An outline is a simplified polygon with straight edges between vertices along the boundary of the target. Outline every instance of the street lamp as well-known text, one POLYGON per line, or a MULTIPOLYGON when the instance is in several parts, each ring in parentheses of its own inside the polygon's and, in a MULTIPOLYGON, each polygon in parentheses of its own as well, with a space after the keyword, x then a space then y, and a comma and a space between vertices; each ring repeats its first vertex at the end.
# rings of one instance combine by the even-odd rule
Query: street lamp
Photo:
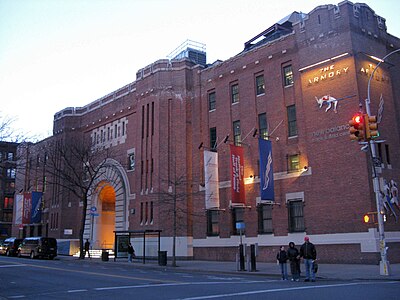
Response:
MULTIPOLYGON (((380 275, 390 275, 389 267, 389 263, 387 259, 387 250, 385 241, 384 224, 383 217, 381 213, 380 193, 379 182, 379 176, 376 171, 375 161, 376 155, 376 149, 374 140, 367 141, 370 146, 373 163, 373 186, 375 194, 376 203, 377 209, 378 226, 380 242, 380 253, 381 257, 380 266, 380 275)), ((377 70, 381 63, 385 61, 385 59, 395 53, 400 51, 400 48, 391 52, 382 58, 378 63, 372 72, 368 81, 367 94, 367 99, 365 100, 366 108, 366 113, 371 116, 370 103, 370 84, 376 70, 377 70)))

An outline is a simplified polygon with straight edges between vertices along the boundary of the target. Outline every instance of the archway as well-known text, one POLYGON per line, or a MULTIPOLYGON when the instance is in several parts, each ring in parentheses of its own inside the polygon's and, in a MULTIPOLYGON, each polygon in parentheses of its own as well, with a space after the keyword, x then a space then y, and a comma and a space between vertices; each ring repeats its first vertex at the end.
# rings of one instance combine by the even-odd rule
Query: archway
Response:
POLYGON ((93 233, 92 240, 93 238, 95 248, 109 249, 113 247, 114 243, 115 217, 115 210, 116 196, 114 188, 110 184, 106 182, 101 182, 98 187, 99 190, 98 195, 97 207, 98 215, 93 217, 95 231, 93 233))
POLYGON ((114 231, 127 230, 128 226, 128 212, 129 202, 133 197, 129 192, 129 183, 124 169, 118 162, 112 159, 108 159, 106 164, 102 166, 103 170, 100 176, 92 183, 93 191, 88 197, 88 203, 85 224, 84 235, 84 239, 89 239, 93 249, 112 249, 114 245, 114 231))

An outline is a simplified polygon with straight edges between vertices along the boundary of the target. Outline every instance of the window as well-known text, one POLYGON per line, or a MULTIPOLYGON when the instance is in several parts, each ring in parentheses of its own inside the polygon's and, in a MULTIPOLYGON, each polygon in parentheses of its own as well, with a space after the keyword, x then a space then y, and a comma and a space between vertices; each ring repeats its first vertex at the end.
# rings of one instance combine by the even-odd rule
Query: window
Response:
POLYGON ((7 160, 9 161, 13 161, 14 157, 13 153, 12 152, 8 152, 7 155, 7 160))
POLYGON ((289 219, 289 232, 301 232, 305 230, 304 221, 303 207, 304 205, 302 200, 300 199, 296 199, 288 201, 289 219))
POLYGON ((300 158, 298 154, 294 154, 296 155, 289 155, 288 158, 288 171, 290 172, 299 171, 300 169, 300 158))
POLYGON ((234 141, 234 145, 239 146, 241 145, 241 134, 240 121, 235 121, 234 123, 233 121, 233 125, 234 141))
POLYGON ((141 126, 142 134, 142 139, 144 138, 144 134, 145 130, 144 126, 145 118, 145 108, 146 107, 142 106, 142 115, 141 113, 142 117, 141 119, 142 123, 141 121, 142 128, 141 126))
POLYGON ((152 105, 151 110, 152 108, 151 115, 152 120, 151 129, 151 135, 154 136, 154 119, 155 111, 154 102, 152 102, 152 105))
POLYGON ((256 77, 256 93, 257 97, 259 95, 265 94, 265 90, 264 77, 263 75, 260 75, 256 77))
POLYGON ((216 96, 215 92, 212 92, 208 94, 209 111, 215 110, 216 108, 216 96))
POLYGON ((10 197, 5 197, 4 200, 4 209, 12 209, 13 207, 14 198, 10 197))
POLYGON ((210 149, 213 150, 216 148, 217 144, 216 145, 217 139, 216 127, 212 127, 211 129, 210 127, 210 149))
POLYGON ((266 113, 261 113, 263 114, 259 114, 258 118, 259 128, 259 137, 263 139, 268 139, 268 131, 267 120, 266 113))
POLYGON ((238 84, 235 84, 231 86, 231 100, 232 104, 235 103, 239 102, 239 88, 238 84))
POLYGON ((135 168, 135 153, 132 153, 128 155, 128 170, 134 170, 135 168))
POLYGON ((290 65, 283 67, 284 81, 284 87, 293 85, 294 81, 293 79, 293 75, 292 66, 290 65))
POLYGON ((16 169, 14 168, 11 168, 7 169, 7 177, 10 178, 15 178, 16 174, 16 169))
POLYGON ((271 233, 273 232, 272 221, 272 205, 270 204, 262 204, 258 206, 258 218, 259 222, 258 231, 260 233, 271 233))
POLYGON ((233 230, 233 234, 236 235, 240 234, 239 230, 236 229, 236 223, 243 222, 244 222, 244 208, 233 208, 232 211, 233 230))
POLYGON ((154 220, 154 205, 152 200, 150 203, 150 224, 153 224, 154 220))
POLYGON ((288 126, 288 136, 290 137, 297 136, 298 132, 297 131, 296 109, 295 105, 292 105, 287 107, 288 126))
POLYGON ((215 236, 219 235, 219 211, 217 210, 207 210, 207 236, 215 236))
POLYGON ((140 225, 143 225, 144 213, 144 204, 142 201, 140 204, 140 225))
POLYGON ((386 144, 385 145, 386 161, 389 166, 391 163, 389 148, 389 146, 390 145, 386 144))

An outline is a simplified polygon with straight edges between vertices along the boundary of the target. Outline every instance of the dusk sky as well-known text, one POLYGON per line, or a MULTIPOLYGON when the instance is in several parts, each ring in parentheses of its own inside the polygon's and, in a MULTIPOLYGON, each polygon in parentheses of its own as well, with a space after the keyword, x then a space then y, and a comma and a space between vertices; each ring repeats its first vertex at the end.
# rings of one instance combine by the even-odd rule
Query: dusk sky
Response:
MULTIPOLYGON (((165 59, 169 53, 188 39, 206 44, 207 62, 211 63, 218 59, 225 60, 242 51, 244 43, 294 11, 307 13, 319 5, 339 3, 334 1, 314 0, 299 1, 295 0, 278 1, 260 0, 204 0, 200 1, 178 0, 0 0, 0 116, 14 118, 13 126, 15 130, 41 139, 51 135, 54 114, 67 107, 81 107, 135 80, 137 71, 159 59, 165 59)), ((370 6, 376 14, 386 19, 387 31, 394 36, 400 37, 400 23, 398 15, 400 4, 399 0, 367 0, 362 2, 370 6)))

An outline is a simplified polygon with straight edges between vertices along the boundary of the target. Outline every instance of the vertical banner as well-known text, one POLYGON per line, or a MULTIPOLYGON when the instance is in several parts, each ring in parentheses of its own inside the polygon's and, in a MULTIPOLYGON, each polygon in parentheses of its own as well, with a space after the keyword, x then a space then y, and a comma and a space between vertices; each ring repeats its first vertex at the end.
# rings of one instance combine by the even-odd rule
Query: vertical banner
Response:
POLYGON ((16 225, 20 225, 24 222, 22 222, 23 210, 23 201, 24 199, 23 194, 18 194, 16 195, 15 208, 15 215, 14 224, 16 225))
POLYGON ((41 209, 43 193, 41 192, 32 192, 32 196, 31 199, 32 203, 31 218, 31 224, 38 223, 42 222, 41 221, 41 214, 42 210, 41 209))
POLYGON ((235 145, 230 145, 231 159, 231 183, 232 199, 232 203, 245 203, 245 195, 244 174, 244 165, 243 152, 243 148, 235 145))
POLYGON ((273 171, 272 148, 272 144, 270 140, 259 139, 259 144, 260 166, 260 192, 261 200, 274 200, 274 184, 273 171))
POLYGON ((31 219, 32 199, 32 194, 30 193, 24 193, 23 196, 23 207, 22 220, 22 224, 30 224, 31 219))
POLYGON ((205 205, 206 209, 219 208, 220 204, 219 199, 219 190, 218 167, 218 154, 219 153, 205 150, 204 153, 204 161, 205 183, 205 205))

